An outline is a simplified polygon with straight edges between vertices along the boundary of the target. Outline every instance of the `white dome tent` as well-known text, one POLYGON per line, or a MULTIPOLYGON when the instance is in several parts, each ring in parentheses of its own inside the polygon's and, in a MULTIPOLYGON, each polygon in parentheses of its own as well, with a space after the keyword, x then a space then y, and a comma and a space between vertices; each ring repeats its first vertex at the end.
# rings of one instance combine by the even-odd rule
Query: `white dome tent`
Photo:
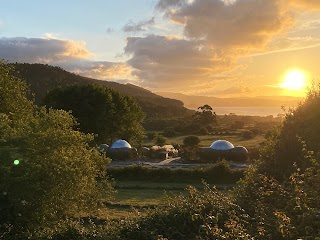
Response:
POLYGON ((210 148, 214 150, 221 151, 230 150, 234 148, 234 145, 228 141, 226 140, 218 140, 214 141, 211 145, 210 148))
POLYGON ((126 141, 121 139, 118 140, 112 143, 111 148, 114 149, 128 148, 132 148, 130 144, 126 141))

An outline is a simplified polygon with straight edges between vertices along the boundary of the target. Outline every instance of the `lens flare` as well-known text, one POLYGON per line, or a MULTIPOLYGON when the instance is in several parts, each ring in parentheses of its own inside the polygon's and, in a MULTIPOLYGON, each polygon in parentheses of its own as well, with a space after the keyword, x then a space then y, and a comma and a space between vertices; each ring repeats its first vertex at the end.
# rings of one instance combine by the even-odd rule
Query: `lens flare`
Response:
POLYGON ((15 165, 19 165, 20 164, 20 160, 16 159, 17 160, 14 160, 13 164, 15 165))

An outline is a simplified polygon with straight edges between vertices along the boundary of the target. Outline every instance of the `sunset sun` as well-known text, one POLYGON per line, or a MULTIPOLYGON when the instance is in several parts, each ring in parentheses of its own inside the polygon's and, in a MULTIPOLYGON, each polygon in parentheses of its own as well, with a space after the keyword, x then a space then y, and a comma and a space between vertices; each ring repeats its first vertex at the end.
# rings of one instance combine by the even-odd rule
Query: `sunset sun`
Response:
POLYGON ((285 74, 284 81, 280 84, 280 88, 281 87, 288 90, 298 91, 302 91, 306 86, 307 85, 306 80, 306 75, 300 70, 292 70, 288 72, 287 72, 286 76, 285 74))

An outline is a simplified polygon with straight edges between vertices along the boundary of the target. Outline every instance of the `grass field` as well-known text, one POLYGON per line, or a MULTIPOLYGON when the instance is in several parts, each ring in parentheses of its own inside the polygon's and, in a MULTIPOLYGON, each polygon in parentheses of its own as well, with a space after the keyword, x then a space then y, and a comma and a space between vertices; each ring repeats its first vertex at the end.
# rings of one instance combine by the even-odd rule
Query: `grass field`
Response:
MULTIPOLYGON (((249 149, 252 148, 258 148, 265 140, 265 139, 264 135, 257 135, 250 139, 245 139, 240 135, 199 135, 197 136, 201 139, 200 146, 205 147, 209 147, 213 141, 221 139, 230 141, 232 143, 236 146, 243 146, 249 149)), ((178 144, 182 145, 185 137, 190 136, 188 135, 178 135, 180 136, 170 137, 165 138, 167 139, 166 143, 169 144, 178 144)), ((147 141, 142 144, 146 145, 154 145, 154 141, 147 141)))
MULTIPOLYGON (((116 183, 115 188, 117 192, 115 194, 113 199, 109 202, 107 204, 106 208, 99 209, 95 214, 95 216, 101 219, 119 219, 129 217, 129 218, 143 214, 149 208, 153 208, 156 206, 166 206, 167 200, 170 196, 171 197, 176 194, 183 194, 188 193, 186 189, 191 183, 163 183, 140 181, 120 181, 116 183)), ((229 184, 220 184, 215 186, 219 189, 225 190, 233 187, 235 185, 229 184)), ((200 182, 196 182, 191 185, 199 189, 203 189, 204 185, 200 182)))
MULTIPOLYGON (((168 197, 178 194, 183 194, 187 193, 186 188, 191 185, 199 189, 203 189, 203 185, 200 181, 170 182, 141 180, 141 181, 120 180, 118 179, 115 186, 116 192, 113 199, 109 201, 106 208, 97 211, 96 216, 103 219, 118 219, 137 216, 145 213, 146 209, 155 207, 156 206, 166 206, 168 197)), ((204 147, 209 147, 214 140, 224 139, 230 141, 236 146, 244 146, 249 149, 258 149, 261 144, 265 141, 264 135, 258 135, 250 139, 245 139, 240 135, 200 135, 199 137, 201 141, 200 145, 204 147)), ((167 144, 183 144, 183 139, 190 135, 184 135, 167 138, 167 144)), ((232 188, 235 184, 216 184, 217 188, 223 191, 232 188)), ((149 141, 142 143, 145 145, 154 145, 153 141, 149 141)))

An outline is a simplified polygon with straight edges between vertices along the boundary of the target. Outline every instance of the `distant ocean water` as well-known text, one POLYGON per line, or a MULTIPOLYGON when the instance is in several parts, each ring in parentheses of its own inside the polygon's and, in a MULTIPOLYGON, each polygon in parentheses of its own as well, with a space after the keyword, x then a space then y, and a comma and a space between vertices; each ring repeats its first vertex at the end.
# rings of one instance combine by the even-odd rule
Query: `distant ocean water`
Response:
POLYGON ((217 115, 223 115, 233 113, 237 115, 250 116, 266 116, 273 115, 275 118, 278 114, 282 114, 284 113, 280 106, 278 107, 214 107, 214 111, 215 111, 217 115))

